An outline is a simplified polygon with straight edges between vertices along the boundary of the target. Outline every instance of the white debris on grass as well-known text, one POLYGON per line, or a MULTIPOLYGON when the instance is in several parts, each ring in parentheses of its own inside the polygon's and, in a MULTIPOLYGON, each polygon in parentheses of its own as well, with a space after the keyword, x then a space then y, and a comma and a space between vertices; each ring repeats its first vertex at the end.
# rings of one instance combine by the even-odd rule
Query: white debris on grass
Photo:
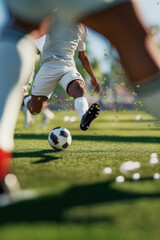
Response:
POLYGON ((117 176, 115 180, 117 184, 118 183, 123 183, 125 180, 124 176, 117 176))
POLYGON ((158 158, 158 157, 157 153, 152 153, 151 155, 150 153, 150 158, 158 158))
POLYGON ((75 116, 71 116, 70 118, 70 122, 75 122, 76 121, 76 117, 75 116))
POLYGON ((158 164, 159 161, 158 158, 150 158, 149 163, 151 164, 149 165, 154 165, 158 164))
POLYGON ((157 153, 154 153, 150 154, 149 164, 151 165, 155 165, 159 163, 159 161, 157 153))
POLYGON ((103 174, 111 174, 112 173, 112 169, 110 167, 106 167, 105 169, 104 167, 103 174))
POLYGON ((138 173, 134 173, 132 177, 133 180, 139 180, 140 178, 140 174, 138 173))
POLYGON ((137 161, 133 162, 135 161, 127 161, 123 163, 122 163, 120 167, 120 171, 125 174, 125 173, 129 173, 137 170, 140 169, 141 166, 139 162, 137 161))
POLYGON ((156 180, 160 179, 160 174, 159 173, 155 173, 153 176, 153 179, 156 180))
POLYGON ((141 115, 137 114, 139 115, 136 115, 135 120, 137 121, 141 120, 141 115))
POLYGON ((65 116, 63 119, 64 122, 66 122, 70 121, 70 117, 69 116, 65 116))

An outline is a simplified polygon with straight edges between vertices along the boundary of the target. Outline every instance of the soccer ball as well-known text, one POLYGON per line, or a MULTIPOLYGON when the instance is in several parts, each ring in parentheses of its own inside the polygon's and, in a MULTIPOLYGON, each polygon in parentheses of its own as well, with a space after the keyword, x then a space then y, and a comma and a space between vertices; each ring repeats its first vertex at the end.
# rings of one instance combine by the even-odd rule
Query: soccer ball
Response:
POLYGON ((58 127, 53 129, 52 129, 48 136, 48 141, 51 147, 57 150, 63 150, 65 149, 71 144, 72 138, 70 133, 66 128, 62 127, 58 127))

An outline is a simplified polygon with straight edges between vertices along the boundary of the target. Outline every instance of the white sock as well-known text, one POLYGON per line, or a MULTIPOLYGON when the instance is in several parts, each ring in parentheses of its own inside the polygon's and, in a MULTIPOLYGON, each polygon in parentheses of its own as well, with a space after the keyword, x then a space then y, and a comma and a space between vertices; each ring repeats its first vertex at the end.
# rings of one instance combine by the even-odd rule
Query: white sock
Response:
POLYGON ((54 117, 54 113, 50 110, 48 108, 44 108, 42 111, 43 116, 46 118, 53 119, 54 117))
POLYGON ((80 98, 76 98, 74 102, 74 105, 75 109, 79 115, 81 119, 82 117, 88 109, 88 103, 85 97, 78 97, 80 98))
POLYGON ((26 98, 25 96, 24 103, 24 104, 26 107, 27 108, 28 101, 31 99, 31 96, 27 96, 26 98))

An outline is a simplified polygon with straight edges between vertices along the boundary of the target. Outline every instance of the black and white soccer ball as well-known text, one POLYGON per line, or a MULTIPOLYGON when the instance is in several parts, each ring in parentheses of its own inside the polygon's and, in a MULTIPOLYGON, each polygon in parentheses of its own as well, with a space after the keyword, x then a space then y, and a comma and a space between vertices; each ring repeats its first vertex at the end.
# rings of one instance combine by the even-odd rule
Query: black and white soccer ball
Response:
POLYGON ((53 129, 52 129, 48 136, 48 141, 51 147, 57 150, 63 150, 65 149, 71 144, 72 138, 70 133, 66 128, 62 127, 57 127, 53 129))

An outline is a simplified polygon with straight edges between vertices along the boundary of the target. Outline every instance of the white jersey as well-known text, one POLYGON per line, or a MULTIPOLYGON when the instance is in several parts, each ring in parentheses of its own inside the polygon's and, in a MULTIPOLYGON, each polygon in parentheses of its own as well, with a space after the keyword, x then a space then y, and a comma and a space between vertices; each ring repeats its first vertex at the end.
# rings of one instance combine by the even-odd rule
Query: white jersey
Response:
POLYGON ((39 51, 42 52, 43 47, 45 42, 45 39, 46 35, 42 36, 41 38, 35 39, 35 44, 39 51))
POLYGON ((58 60, 74 60, 75 50, 81 51, 85 51, 86 47, 85 43, 87 38, 87 28, 82 24, 77 24, 72 26, 67 24, 63 22, 63 23, 57 20, 52 29, 50 33, 47 34, 43 48, 41 61, 42 63, 46 60, 52 58, 58 60))

